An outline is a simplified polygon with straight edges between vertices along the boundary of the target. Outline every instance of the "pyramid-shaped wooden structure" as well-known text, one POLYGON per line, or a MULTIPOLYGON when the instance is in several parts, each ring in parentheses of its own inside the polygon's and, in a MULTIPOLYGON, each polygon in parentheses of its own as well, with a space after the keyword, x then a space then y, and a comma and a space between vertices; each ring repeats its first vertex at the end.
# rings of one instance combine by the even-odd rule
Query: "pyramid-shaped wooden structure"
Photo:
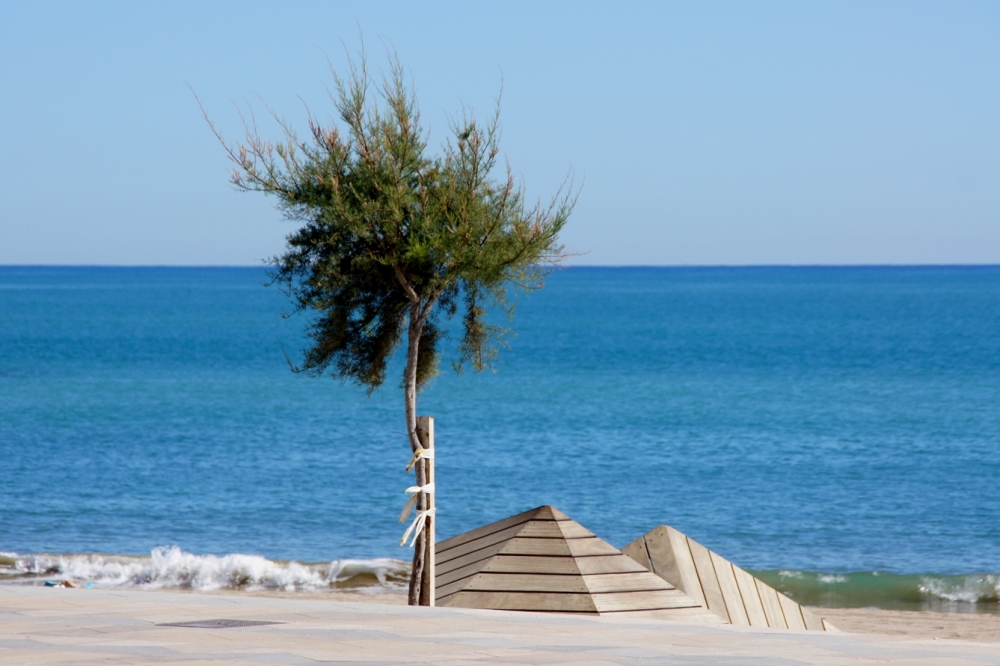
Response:
POLYGON ((642 612, 676 620, 720 623, 720 619, 675 586, 648 570, 552 506, 542 506, 436 543, 436 605, 454 607, 595 614, 642 612))
POLYGON ((691 597, 699 604, 709 609, 725 622, 743 626, 836 631, 832 625, 724 558, 670 526, 662 525, 625 546, 621 551, 640 565, 691 597))

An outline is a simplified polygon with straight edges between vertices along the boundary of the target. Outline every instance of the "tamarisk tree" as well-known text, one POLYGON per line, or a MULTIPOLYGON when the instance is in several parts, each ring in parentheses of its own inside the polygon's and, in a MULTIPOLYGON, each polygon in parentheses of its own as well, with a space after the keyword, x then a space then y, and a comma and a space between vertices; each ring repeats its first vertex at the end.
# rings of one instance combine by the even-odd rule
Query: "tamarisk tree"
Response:
MULTIPOLYGON (((491 323, 486 316, 493 309, 512 316, 513 293, 540 287, 547 268, 565 256, 557 238, 575 202, 571 192, 561 189, 548 205, 526 203, 523 188, 514 181, 510 168, 499 170, 499 102, 490 122, 480 125, 468 110, 451 122, 450 134, 438 154, 429 153, 415 98, 404 82, 404 70, 397 58, 391 56, 389 70, 373 82, 363 56, 342 79, 335 71, 332 98, 337 113, 334 121, 325 125, 308 111, 308 134, 302 137, 276 116, 284 135, 277 141, 262 139, 253 120, 244 120, 245 139, 228 144, 212 126, 232 161, 231 182, 241 190, 272 194, 287 218, 301 225, 288 236, 284 253, 271 259, 271 279, 288 294, 296 310, 314 313, 308 328, 310 343, 296 371, 348 379, 372 391, 384 383, 389 361, 399 349, 406 349, 403 379, 406 431, 414 453, 422 448, 417 432, 417 394, 438 371, 445 319, 460 316, 461 334, 452 363, 458 372, 467 362, 476 372, 491 366, 508 330, 491 323)), ((420 603, 426 531, 417 534, 409 594, 410 605, 420 603)), ((426 484, 421 465, 417 465, 417 486, 426 484)))

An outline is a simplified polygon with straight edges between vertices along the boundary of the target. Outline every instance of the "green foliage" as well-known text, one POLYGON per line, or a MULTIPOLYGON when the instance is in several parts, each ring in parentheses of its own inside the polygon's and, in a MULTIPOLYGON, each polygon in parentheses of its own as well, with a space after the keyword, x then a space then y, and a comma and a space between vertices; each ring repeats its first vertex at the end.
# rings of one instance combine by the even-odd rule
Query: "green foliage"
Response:
POLYGON ((388 361, 406 338, 408 355, 404 385, 412 378, 417 389, 437 373, 443 318, 461 313, 463 329, 456 369, 468 362, 477 372, 492 365, 506 330, 485 320, 491 306, 512 315, 511 291, 540 287, 546 268, 564 256, 556 238, 574 203, 572 195, 557 196, 549 206, 528 206, 509 169, 498 180, 499 113, 482 126, 467 112, 451 124, 451 135, 437 155, 429 154, 415 99, 404 83, 404 70, 394 56, 388 73, 373 84, 363 59, 343 80, 334 73, 336 85, 332 97, 340 122, 326 125, 309 113, 309 134, 303 140, 281 119, 284 137, 276 144, 261 138, 251 117, 244 142, 226 146, 233 163, 232 182, 241 189, 274 195, 285 216, 301 225, 289 237, 285 253, 272 259, 272 280, 283 288, 299 310, 314 311, 317 316, 309 329, 312 345, 305 353, 302 371, 348 378, 373 391, 385 381, 388 361))

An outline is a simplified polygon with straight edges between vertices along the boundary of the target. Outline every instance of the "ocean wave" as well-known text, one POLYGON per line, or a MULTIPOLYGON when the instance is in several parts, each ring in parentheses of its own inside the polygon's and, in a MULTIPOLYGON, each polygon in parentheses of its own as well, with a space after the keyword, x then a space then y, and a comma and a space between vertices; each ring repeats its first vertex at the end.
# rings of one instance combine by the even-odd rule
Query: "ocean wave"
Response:
POLYGON ((906 610, 936 610, 958 612, 1000 612, 1000 574, 897 574, 874 571, 834 574, 788 570, 753 571, 753 574, 800 603, 815 606, 838 607, 870 607, 906 610))
POLYGON ((323 563, 271 560, 261 556, 235 553, 221 556, 193 554, 173 546, 154 548, 149 556, 90 554, 34 554, 0 553, 0 581, 33 584, 64 580, 106 588, 179 589, 210 591, 225 589, 252 590, 312 591, 344 589, 373 593, 404 590, 408 581, 409 564, 390 558, 364 559, 344 559, 323 563))

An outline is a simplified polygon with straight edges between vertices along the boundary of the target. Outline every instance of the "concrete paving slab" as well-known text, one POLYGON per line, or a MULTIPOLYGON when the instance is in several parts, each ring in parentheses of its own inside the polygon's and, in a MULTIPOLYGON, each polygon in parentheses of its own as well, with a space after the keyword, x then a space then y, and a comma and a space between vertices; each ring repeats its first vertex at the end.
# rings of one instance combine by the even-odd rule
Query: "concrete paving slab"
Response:
POLYGON ((224 594, 50 588, 8 585, 0 587, 0 663, 5 664, 205 664, 435 664, 570 664, 619 665, 684 664, 703 666, 714 664, 763 665, 903 664, 1000 665, 1000 643, 908 639, 904 637, 755 629, 725 625, 692 625, 647 618, 593 617, 444 608, 431 609, 382 604, 224 594), (158 626, 164 623, 200 621, 212 619, 261 620, 280 624, 218 629, 158 626))

